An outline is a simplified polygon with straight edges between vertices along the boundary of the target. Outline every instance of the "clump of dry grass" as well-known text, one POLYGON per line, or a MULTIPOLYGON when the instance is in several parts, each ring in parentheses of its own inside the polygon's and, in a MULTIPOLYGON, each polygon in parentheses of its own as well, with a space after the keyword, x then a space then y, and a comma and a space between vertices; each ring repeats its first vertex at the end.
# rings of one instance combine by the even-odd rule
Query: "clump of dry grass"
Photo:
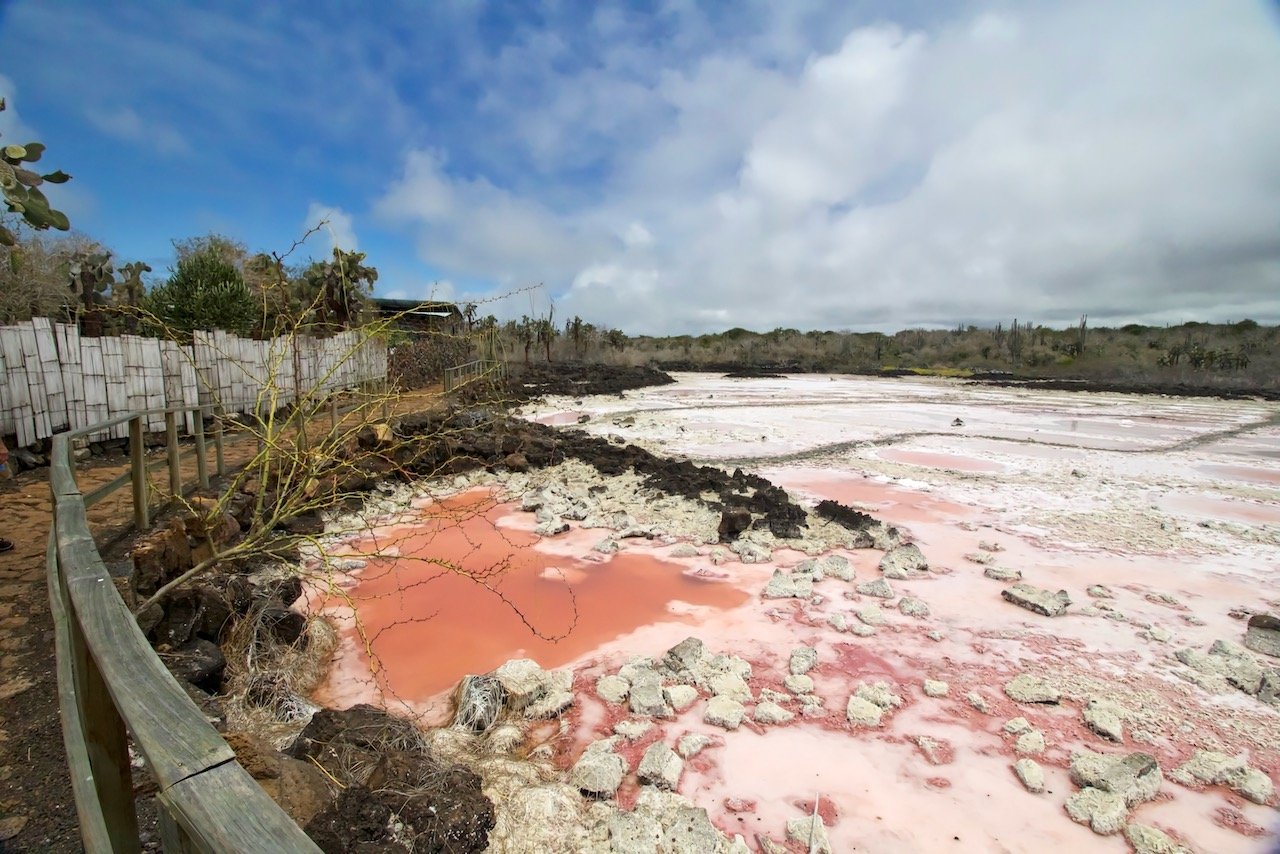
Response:
POLYGON ((280 748, 292 740, 305 726, 316 707, 306 698, 326 675, 332 655, 339 642, 338 630, 325 618, 313 616, 308 619, 302 635, 292 644, 283 643, 275 637, 263 619, 266 608, 261 604, 233 624, 222 645, 227 662, 224 684, 227 688, 223 706, 229 729, 255 734, 280 748))

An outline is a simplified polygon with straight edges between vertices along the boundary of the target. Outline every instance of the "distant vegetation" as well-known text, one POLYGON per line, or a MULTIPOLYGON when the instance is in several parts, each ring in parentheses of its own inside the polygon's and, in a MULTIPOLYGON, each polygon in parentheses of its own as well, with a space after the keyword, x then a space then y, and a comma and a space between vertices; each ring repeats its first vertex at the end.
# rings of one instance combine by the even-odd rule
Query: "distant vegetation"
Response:
MULTIPOLYGON (((948 330, 909 329, 892 334, 776 329, 764 333, 737 328, 714 334, 659 337, 624 335, 617 330, 596 327, 572 317, 558 337, 551 357, 635 364, 652 363, 667 370, 758 371, 856 373, 907 373, 954 376, 995 373, 1062 379, 1080 378, 1102 382, 1206 386, 1239 389, 1280 389, 1280 327, 1261 325, 1250 319, 1228 324, 1190 322, 1174 326, 1127 325, 1117 328, 1089 326, 1087 318, 1065 329, 1014 321, 989 327, 966 326, 948 330)), ((544 355, 532 350, 533 321, 507 324, 500 329, 510 357, 516 360, 544 355)))

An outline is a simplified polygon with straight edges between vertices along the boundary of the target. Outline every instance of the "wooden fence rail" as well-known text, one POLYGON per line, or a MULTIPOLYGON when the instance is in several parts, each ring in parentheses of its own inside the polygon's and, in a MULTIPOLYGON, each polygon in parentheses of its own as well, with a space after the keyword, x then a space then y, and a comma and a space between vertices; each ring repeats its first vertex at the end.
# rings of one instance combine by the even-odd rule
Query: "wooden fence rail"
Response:
MULTIPOLYGON (((75 430, 109 421, 111 425, 80 433, 93 441, 125 437, 126 422, 115 417, 137 411, 161 412, 165 407, 184 407, 181 428, 189 434, 196 428, 189 411, 196 406, 217 405, 222 412, 247 413, 262 405, 262 392, 269 391, 276 406, 291 403, 295 394, 328 393, 386 377, 387 357, 386 342, 359 329, 347 330, 327 338, 283 337, 265 340, 243 339, 223 331, 195 331, 191 345, 138 336, 82 338, 74 325, 55 323, 45 317, 0 328, 0 436, 14 434, 22 448, 68 429, 75 430)), ((152 414, 144 425, 147 432, 167 429, 163 414, 152 414)))
MULTIPOLYGON (((64 737, 83 843, 87 852, 138 852, 140 845, 135 808, 128 736, 144 760, 159 790, 161 840, 167 852, 234 852, 251 851, 318 852, 318 848, 237 763, 233 752, 167 670, 145 638, 110 577, 87 526, 86 504, 131 481, 135 524, 144 529, 149 521, 148 466, 141 441, 145 427, 157 420, 167 427, 168 454, 160 463, 169 465, 170 486, 177 495, 183 491, 176 420, 189 417, 202 428, 206 407, 172 406, 137 410, 108 421, 84 425, 53 437, 49 477, 54 515, 47 553, 49 594, 55 633, 58 690, 64 737), (133 440, 130 472, 86 497, 79 492, 72 463, 72 439, 124 424, 133 440)), ((196 431, 197 484, 208 484, 204 432, 196 431)), ((220 429, 218 433, 217 471, 224 474, 220 429)))
POLYGON ((443 381, 443 389, 447 394, 467 383, 472 382, 483 377, 496 378, 505 378, 507 374, 506 363, 501 361, 481 359, 469 362, 453 367, 445 369, 443 381))

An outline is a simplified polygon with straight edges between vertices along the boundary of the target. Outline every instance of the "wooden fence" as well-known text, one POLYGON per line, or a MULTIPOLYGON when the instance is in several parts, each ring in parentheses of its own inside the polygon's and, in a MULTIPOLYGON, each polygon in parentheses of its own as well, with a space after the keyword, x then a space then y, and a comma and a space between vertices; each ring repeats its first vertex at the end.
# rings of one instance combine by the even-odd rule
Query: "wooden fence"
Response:
POLYGON ((164 409, 181 409, 182 427, 189 435, 195 428, 192 412, 199 405, 207 412, 238 413, 290 404, 298 393, 308 395, 339 390, 386 377, 387 357, 385 342, 352 329, 327 338, 244 339, 221 331, 195 332, 192 345, 138 336, 81 338, 76 327, 40 318, 0 329, 0 436, 15 434, 18 446, 27 446, 65 430, 74 430, 91 441, 125 437, 128 423, 118 417, 135 411, 147 411, 146 431, 165 430, 164 409))
MULTIPOLYGON (((55 631, 58 694, 67 756, 84 849, 91 854, 140 851, 129 737, 158 787, 160 838, 166 852, 229 852, 252 851, 315 852, 320 851, 236 761, 235 755, 160 661, 117 591, 88 529, 85 506, 105 494, 103 487, 86 497, 79 492, 71 459, 72 440, 122 426, 131 436, 132 463, 127 477, 104 486, 108 492, 132 480, 135 518, 145 528, 148 516, 147 464, 140 435, 157 418, 166 426, 170 488, 176 495, 183 492, 176 420, 190 414, 195 424, 196 481, 208 486, 202 408, 192 412, 180 406, 140 410, 58 434, 52 441, 50 480, 54 518, 46 556, 51 610, 55 631)), ((224 472, 219 433, 217 471, 224 472)))
POLYGON ((474 360, 463 364, 445 369, 443 380, 443 389, 447 394, 467 383, 472 382, 483 377, 500 378, 505 378, 507 374, 506 363, 494 360, 474 360))

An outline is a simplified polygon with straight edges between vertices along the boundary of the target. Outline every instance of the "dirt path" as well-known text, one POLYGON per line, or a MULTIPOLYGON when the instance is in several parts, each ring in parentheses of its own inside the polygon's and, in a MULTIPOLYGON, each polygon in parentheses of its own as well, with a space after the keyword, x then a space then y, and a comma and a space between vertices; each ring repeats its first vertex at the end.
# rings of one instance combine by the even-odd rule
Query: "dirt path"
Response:
MULTIPOLYGON (((14 550, 0 555, 0 851, 81 851, 77 818, 65 758, 57 698, 53 630, 49 612, 45 558, 51 520, 47 469, 22 473, 10 481, 0 481, 0 535, 14 542, 14 550)), ((105 537, 118 537, 132 520, 130 493, 126 486, 88 510, 89 523, 101 545, 105 537)), ((116 477, 129 468, 127 456, 101 457, 77 466, 77 480, 84 493, 116 477)), ((227 436, 225 460, 229 469, 245 464, 256 451, 251 436, 227 436)), ((397 414, 422 410, 437 404, 439 387, 406 394, 396 403, 397 414)), ((151 483, 161 494, 169 476, 163 466, 151 473, 151 483)), ((194 457, 183 464, 184 482, 189 483, 196 477, 194 457)), ((328 429, 328 415, 315 419, 312 429, 328 429)), ((163 447, 149 452, 148 459, 164 459, 163 447)), ((210 445, 208 466, 213 467, 213 449, 210 445)))

